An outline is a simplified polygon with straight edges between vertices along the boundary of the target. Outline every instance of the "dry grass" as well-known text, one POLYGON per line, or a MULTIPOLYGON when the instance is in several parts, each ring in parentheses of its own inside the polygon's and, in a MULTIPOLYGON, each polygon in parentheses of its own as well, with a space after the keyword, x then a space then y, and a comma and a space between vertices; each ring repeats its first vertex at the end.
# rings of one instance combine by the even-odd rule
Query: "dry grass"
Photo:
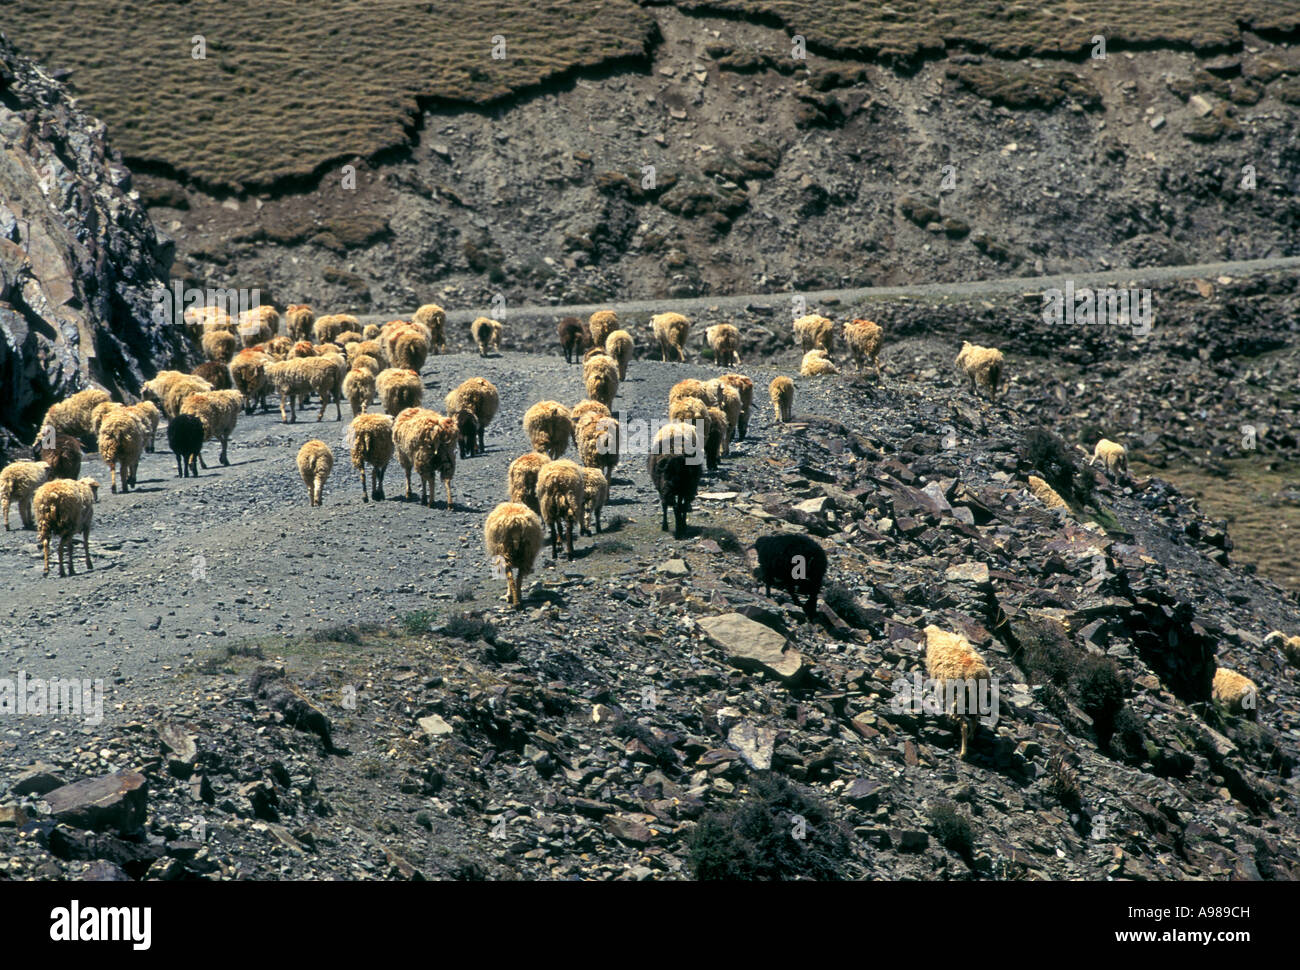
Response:
POLYGON ((310 176, 330 163, 405 144, 418 117, 420 99, 486 103, 570 70, 643 54, 653 33, 653 18, 628 0, 550 0, 544 3, 503 5, 475 0, 313 0, 199 0, 138 3, 121 0, 0 0, 0 21, 11 41, 49 68, 72 68, 70 87, 88 109, 107 122, 114 143, 138 170, 180 173, 211 187, 238 189, 267 186, 287 178, 310 176), (206 60, 191 57, 192 36, 206 38, 206 60), (491 57, 494 34, 506 39, 505 59, 491 57))

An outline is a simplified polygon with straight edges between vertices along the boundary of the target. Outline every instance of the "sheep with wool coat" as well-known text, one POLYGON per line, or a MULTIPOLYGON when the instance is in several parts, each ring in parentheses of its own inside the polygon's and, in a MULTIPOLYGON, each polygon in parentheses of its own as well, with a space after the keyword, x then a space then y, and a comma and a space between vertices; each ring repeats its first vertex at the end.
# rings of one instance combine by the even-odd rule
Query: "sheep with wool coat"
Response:
POLYGON ((809 621, 813 620, 817 613, 816 605, 827 569, 828 560, 825 550, 811 537, 799 534, 779 533, 758 538, 755 543, 757 558, 757 578, 764 584, 766 596, 771 597, 772 586, 785 590, 797 604, 801 595, 807 597, 802 608, 809 621))
POLYGON ((393 420, 389 415, 361 414, 353 418, 349 431, 351 442, 351 464, 360 474, 364 503, 372 498, 377 501, 384 501, 383 480, 394 451, 393 434, 393 420), (373 490, 367 494, 366 469, 367 463, 373 467, 373 490))
POLYGON ((64 565, 65 551, 67 560, 67 575, 75 575, 75 536, 82 535, 87 571, 94 569, 89 552, 88 536, 93 522, 93 507, 97 500, 99 484, 94 478, 83 478, 76 481, 60 479, 45 483, 38 488, 33 498, 33 508, 38 534, 38 542, 43 551, 44 575, 49 576, 49 558, 51 539, 57 537, 59 541, 57 552, 59 576, 65 577, 64 565))
POLYGON ((507 596, 510 607, 519 608, 521 600, 521 583, 532 570, 544 540, 543 524, 537 513, 525 505, 515 502, 498 504, 485 520, 484 531, 486 552, 495 568, 504 571, 507 584, 507 596))
POLYGON ((50 466, 42 461, 16 461, 6 466, 0 473, 0 502, 3 506, 4 531, 10 531, 10 503, 17 502, 22 528, 28 530, 35 528, 32 506, 33 498, 37 489, 49 480, 50 466))
POLYGON ((298 452, 296 461, 299 474, 309 491, 309 504, 314 507, 322 505, 323 487, 331 472, 334 462, 333 452, 326 443, 318 439, 312 439, 305 443, 298 452))

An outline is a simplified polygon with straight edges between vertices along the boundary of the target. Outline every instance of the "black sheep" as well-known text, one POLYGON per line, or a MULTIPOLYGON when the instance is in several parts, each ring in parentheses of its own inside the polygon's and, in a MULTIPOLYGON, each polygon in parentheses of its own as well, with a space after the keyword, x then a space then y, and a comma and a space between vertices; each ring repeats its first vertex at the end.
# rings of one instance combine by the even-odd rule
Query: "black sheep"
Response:
POLYGON ((572 363, 576 360, 580 360, 581 354, 593 342, 588 325, 576 317, 571 316, 561 319, 557 325, 557 331, 567 363, 572 363))
POLYGON ((797 604, 799 594, 807 594, 807 601, 803 608, 810 621, 817 615, 816 603, 827 568, 827 555, 821 546, 809 536, 796 534, 776 534, 760 537, 754 544, 759 558, 758 577, 765 587, 766 595, 770 597, 773 584, 787 591, 797 604))
POLYGON ((472 457, 482 452, 483 448, 481 441, 482 433, 476 416, 472 410, 465 408, 457 412, 454 416, 458 423, 459 435, 459 450, 461 459, 472 457))
POLYGON ((661 529, 667 531, 667 509, 670 501, 673 505, 675 522, 675 537, 679 539, 686 537, 686 519, 697 493, 702 470, 698 455, 690 456, 666 453, 651 453, 648 464, 650 475, 660 496, 662 516, 661 529))
POLYGON ((196 463, 206 470, 207 466, 203 461, 201 451, 205 438, 203 425, 199 418, 193 415, 183 414, 169 421, 167 432, 169 446, 176 456, 178 468, 178 477, 198 477, 198 468, 196 463))

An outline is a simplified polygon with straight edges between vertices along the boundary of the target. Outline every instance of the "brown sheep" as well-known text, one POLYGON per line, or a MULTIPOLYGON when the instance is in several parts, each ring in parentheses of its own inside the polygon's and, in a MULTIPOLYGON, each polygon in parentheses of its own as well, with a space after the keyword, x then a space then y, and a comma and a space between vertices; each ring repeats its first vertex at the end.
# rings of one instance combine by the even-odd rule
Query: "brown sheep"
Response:
POLYGON ((685 362, 684 349, 691 325, 689 319, 679 313, 668 312, 652 316, 651 320, 652 332, 661 349, 661 359, 666 362, 670 360, 685 362))
POLYGON ((326 443, 318 439, 311 439, 303 445, 297 455, 297 465, 300 476, 309 489, 309 502, 311 506, 321 506, 323 497, 323 487, 332 470, 334 459, 333 452, 326 443))
POLYGON ((518 608, 521 601, 521 583, 532 570, 544 539, 542 522, 536 512, 519 502, 500 503, 486 518, 484 528, 486 550, 495 570, 504 571, 507 584, 507 596, 510 607, 518 608))
POLYGON ((193 376, 205 381, 215 390, 227 390, 233 388, 233 381, 228 364, 219 363, 214 361, 210 361, 199 365, 193 371, 193 376))
POLYGON ((288 338, 293 341, 306 340, 311 334, 315 318, 313 310, 309 305, 301 304, 291 304, 286 308, 285 315, 286 327, 288 338))
POLYGON ((580 359, 580 353, 591 345, 591 336, 589 328, 576 317, 570 316, 560 320, 557 325, 557 334, 559 338, 566 363, 573 363, 576 359, 580 359))
POLYGON ((494 418, 500 406, 499 392, 495 385, 481 377, 473 377, 468 379, 447 395, 445 402, 448 414, 453 415, 465 410, 470 411, 474 416, 477 426, 477 453, 482 453, 485 449, 484 437, 486 428, 494 418))
POLYGON ((587 397, 611 408, 618 392, 619 380, 617 364, 607 355, 594 356, 584 364, 584 381, 587 397))
POLYGON ((245 350, 237 354, 229 368, 234 388, 243 395, 245 414, 252 415, 256 404, 260 401, 264 413, 269 409, 266 398, 270 383, 266 373, 266 367, 275 361, 267 354, 254 350, 245 350))
POLYGON ((540 512, 536 491, 537 476, 542 467, 549 461, 545 456, 535 451, 522 454, 510 464, 508 471, 508 492, 511 502, 524 504, 535 512, 540 512))
POLYGON ((209 361, 225 364, 230 362, 239 346, 239 342, 234 335, 222 330, 210 330, 203 333, 201 340, 202 349, 209 361))
POLYGON ((617 314, 611 310, 599 310, 591 314, 589 318, 587 328, 590 339, 591 345, 595 347, 606 347, 608 335, 618 328, 618 321, 617 314))
POLYGON ((880 376, 881 370, 878 357, 883 341, 883 330, 876 322, 857 318, 844 327, 844 338, 860 373, 865 369, 865 362, 870 361, 874 368, 876 376, 880 376))
POLYGON ((739 330, 735 326, 728 324, 718 324, 706 328, 706 340, 713 353, 713 361, 715 365, 727 367, 732 366, 739 366, 741 362, 738 351, 740 340, 739 330))
POLYGON ((57 553, 60 578, 65 576, 64 566, 65 552, 67 560, 67 575, 74 575, 75 536, 79 533, 83 539, 87 571, 94 570, 89 552, 88 537, 93 521, 93 506, 97 501, 99 484, 94 478, 83 478, 75 481, 61 479, 48 482, 38 488, 33 498, 33 509, 37 526, 39 544, 42 548, 44 561, 44 575, 49 576, 49 557, 51 537, 59 538, 57 553))
POLYGON ((785 423, 792 420, 792 409, 795 388, 792 380, 787 377, 779 376, 770 383, 769 393, 777 422, 785 423))
POLYGON ((470 327, 471 334, 478 348, 480 356, 487 356, 490 350, 496 350, 499 354, 502 326, 500 322, 484 317, 479 317, 474 320, 470 327))
POLYGON ((566 452, 571 441, 576 443, 574 428, 568 409, 554 401, 542 401, 531 406, 525 414, 523 420, 523 427, 535 451, 546 454, 552 460, 557 459, 566 452))
POLYGON ((427 328, 429 334, 428 343, 431 350, 436 354, 441 355, 445 353, 445 312, 443 308, 435 304, 425 304, 418 308, 413 317, 414 322, 427 328))
POLYGON ((82 464, 82 448, 77 438, 71 435, 56 432, 52 426, 46 425, 41 430, 33 446, 32 457, 36 460, 45 462, 50 468, 49 476, 50 480, 61 479, 75 479, 79 477, 82 464))
POLYGON ((355 417, 350 425, 349 434, 351 441, 351 464, 360 473, 364 503, 372 497, 377 501, 385 500, 383 483, 387 467, 391 460, 394 448, 393 437, 393 419, 386 415, 361 414, 355 417), (368 463, 373 469, 373 490, 367 494, 366 472, 365 467, 368 463))
POLYGON ((576 525, 582 521, 584 505, 584 488, 582 471, 574 462, 564 459, 549 462, 538 472, 536 490, 541 516, 550 531, 553 561, 558 560, 558 545, 560 533, 565 533, 565 542, 568 559, 573 560, 573 534, 576 525))
POLYGON ((395 417, 407 409, 420 407, 424 389, 420 377, 413 371, 393 368, 389 368, 380 372, 376 377, 375 385, 383 410, 389 415, 395 417))

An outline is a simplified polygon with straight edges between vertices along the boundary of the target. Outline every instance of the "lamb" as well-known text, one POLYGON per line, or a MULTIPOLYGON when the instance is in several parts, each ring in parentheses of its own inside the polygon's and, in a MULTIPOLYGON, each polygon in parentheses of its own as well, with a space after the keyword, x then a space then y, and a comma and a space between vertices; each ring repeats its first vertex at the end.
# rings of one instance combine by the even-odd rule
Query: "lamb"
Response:
POLYGON ((668 312, 652 316, 651 321, 652 331, 661 348, 661 359, 666 362, 670 359, 680 362, 685 362, 684 348, 690 329, 690 321, 680 313, 668 312))
POLYGON ((193 415, 183 414, 170 421, 167 429, 168 443, 176 458, 178 470, 177 477, 198 477, 198 467, 208 468, 201 457, 201 450, 206 438, 206 432, 201 420, 193 415))
POLYGON ((628 364, 631 360, 634 349, 634 342, 630 333, 620 329, 610 333, 606 339, 605 347, 607 355, 616 361, 618 369, 619 382, 625 381, 628 364))
POLYGON ((947 705, 947 697, 953 697, 946 713, 960 716, 961 741, 959 758, 966 759, 970 739, 978 733, 979 722, 977 697, 983 689, 980 685, 991 683, 992 677, 991 670, 966 638, 958 633, 950 633, 932 624, 924 628, 927 637, 926 662, 927 678, 942 685, 947 705))
POLYGON ((332 395, 336 408, 336 420, 341 420, 341 375, 334 359, 322 357, 306 357, 271 363, 265 368, 267 376, 279 394, 282 422, 296 423, 295 396, 317 393, 321 400, 317 421, 321 421, 332 395), (285 412, 287 402, 289 410, 288 417, 285 412))
POLYGON ((393 436, 393 419, 386 415, 372 415, 363 413, 354 417, 349 430, 351 441, 351 464, 360 473, 364 503, 372 497, 377 501, 384 501, 383 480, 394 451, 393 436), (365 467, 368 463, 373 469, 373 490, 367 494, 366 472, 365 467))
POLYGON ((122 407, 105 415, 100 425, 97 444, 100 457, 109 468, 111 479, 111 491, 116 493, 117 465, 121 466, 124 494, 135 483, 137 467, 144 445, 144 433, 139 421, 122 407))
POLYGON ((266 372, 266 367, 274 362, 268 354, 254 350, 245 350, 236 355, 229 367, 233 385, 243 396, 245 414, 251 415, 257 402, 260 401, 264 414, 268 409, 266 395, 270 385, 266 372))
POLYGON ((487 356, 490 350, 496 350, 499 354, 502 326, 500 322, 484 317, 480 317, 475 319, 471 325, 471 334, 478 348, 480 356, 487 356))
POLYGON ((202 349, 209 361, 227 364, 231 361, 240 343, 234 335, 222 330, 210 330, 203 333, 201 339, 202 349))
POLYGON ((343 381, 342 390, 349 402, 353 418, 365 413, 369 404, 376 392, 376 383, 375 376, 367 369, 360 367, 355 367, 348 372, 343 381))
POLYGON ((434 304, 425 304, 418 308, 413 317, 414 322, 427 328, 429 334, 428 340, 429 348, 439 355, 445 354, 445 311, 441 306, 434 304))
POLYGON ((75 535, 80 533, 83 539, 87 571, 92 570, 93 566, 89 552, 88 538, 93 519, 93 506, 97 501, 99 482, 92 478, 83 478, 76 481, 62 479, 48 482, 38 488, 33 498, 33 506, 38 532, 38 539, 43 551, 45 576, 49 576, 49 557, 51 537, 59 537, 58 554, 59 577, 65 577, 64 566, 65 549, 67 556, 67 575, 74 575, 75 535))
POLYGON ((220 465, 230 465, 227 455, 229 437, 234 431, 243 402, 242 394, 235 390, 225 390, 191 395, 183 405, 180 413, 198 417, 203 425, 206 440, 218 440, 221 444, 219 459, 220 465))
POLYGON ((477 423, 477 453, 482 453, 485 449, 485 430, 497 413, 500 403, 499 393, 495 385, 481 377, 471 377, 447 395, 445 402, 448 414, 454 415, 467 409, 473 413, 477 423))
POLYGON ((819 348, 825 351, 828 355, 833 352, 834 334, 834 324, 829 318, 816 314, 809 314, 795 320, 793 324, 794 335, 799 342, 804 353, 819 348))
POLYGON ((53 426, 55 430, 79 438, 89 437, 92 433, 91 416, 95 407, 111 398, 108 392, 98 388, 88 388, 50 406, 41 422, 41 426, 53 426))
POLYGON ((233 381, 228 364, 210 361, 199 365, 194 370, 192 375, 206 382, 215 390, 227 390, 233 388, 233 381))
POLYGON ((1258 688, 1252 680, 1228 668, 1218 667, 1215 673, 1212 685, 1212 699, 1231 714, 1243 715, 1252 720, 1258 720, 1258 688))
POLYGON ((313 310, 309 305, 299 304, 290 304, 285 311, 286 330, 289 338, 294 341, 306 340, 311 333, 315 318, 313 310))
POLYGON ((729 374, 721 375, 720 380, 737 391, 741 402, 741 409, 738 419, 738 438, 743 441, 747 435, 747 431, 753 400, 754 382, 745 375, 729 374))
POLYGON ((845 341, 860 373, 865 369, 864 364, 869 360, 873 366, 877 377, 881 375, 881 370, 878 357, 883 341, 883 330, 877 323, 861 318, 856 318, 844 328, 845 341))
POLYGON ((584 364, 584 380, 587 397, 611 408, 619 386, 619 373, 617 365, 611 358, 605 355, 601 355, 592 358, 584 364))
POLYGON ((479 424, 476 416, 470 409, 463 408, 449 416, 455 419, 457 425, 460 456, 461 460, 476 456, 478 452, 478 444, 479 424))
POLYGON ((170 419, 177 416, 184 401, 190 394, 207 392, 213 390, 212 386, 205 380, 177 371, 158 371, 154 378, 142 384, 142 393, 145 399, 153 401, 161 407, 164 414, 170 419))
POLYGON ((376 341, 381 333, 381 326, 372 323, 364 326, 362 330, 363 341, 376 341))
POLYGON ((838 369, 829 359, 826 351, 820 348, 815 348, 805 354, 802 360, 800 372, 802 376, 823 376, 840 373, 838 369))
POLYGON ((1108 473, 1115 475, 1119 473, 1128 474, 1128 467, 1127 450, 1122 444, 1103 438, 1097 442, 1088 464, 1093 466, 1098 460, 1102 461, 1108 473))
POLYGON ((549 528, 552 546, 552 561, 558 560, 558 546, 560 533, 564 533, 568 560, 573 560, 573 534, 575 525, 583 520, 585 494, 582 471, 574 462, 564 459, 550 461, 539 470, 537 478, 536 491, 541 517, 549 528))
POLYGON ((1000 350, 980 346, 964 341, 961 349, 954 362, 956 367, 964 372, 970 380, 972 394, 976 393, 977 385, 987 387, 990 391, 990 399, 996 399, 1003 367, 1003 355, 1000 350))
POLYGON ((508 471, 508 493, 511 502, 523 504, 534 511, 540 513, 536 490, 537 476, 541 469, 549 460, 543 455, 535 451, 522 454, 510 464, 508 471))
POLYGON ((393 417, 410 408, 417 408, 421 405, 424 387, 419 377, 414 371, 401 369, 389 368, 380 372, 375 379, 376 390, 385 413, 393 417))
POLYGON ((611 417, 611 410, 601 402, 585 399, 573 408, 570 412, 570 416, 576 428, 590 418, 611 417))
POLYGON ((542 401, 531 406, 525 414, 523 420, 523 427, 535 451, 546 454, 551 460, 556 460, 566 452, 571 441, 576 444, 574 427, 568 409, 554 401, 542 401))
POLYGON ((770 398, 775 412, 775 417, 778 422, 786 423, 792 420, 792 409, 795 388, 792 380, 787 377, 779 376, 771 382, 769 389, 770 398))
POLYGON ((79 477, 82 463, 82 451, 80 443, 74 436, 57 432, 52 426, 44 425, 33 446, 32 458, 46 463, 50 467, 49 480, 66 479, 74 480, 79 477))
POLYGON ((608 481, 612 483, 612 473, 619 460, 621 429, 619 423, 611 417, 593 417, 580 423, 577 430, 577 439, 579 455, 584 467, 599 469, 608 481))
POLYGON ((611 310, 598 310, 590 315, 587 325, 592 347, 605 347, 609 335, 618 328, 618 321, 617 314, 611 310))
POLYGON ((580 535, 591 536, 591 523, 594 516, 596 534, 600 534, 602 530, 600 515, 609 495, 609 483, 607 477, 598 469, 584 466, 581 470, 584 491, 583 508, 583 517, 580 535))
POLYGON ((797 605, 799 596, 806 595, 803 611, 809 622, 817 616, 817 601, 827 569, 827 554, 819 543, 807 535, 781 533, 758 538, 755 543, 757 558, 757 578, 765 586, 765 594, 770 598, 773 585, 788 592, 797 605))
POLYGON ((0 501, 3 505, 3 516, 5 532, 10 530, 10 507, 12 502, 17 502, 22 528, 28 530, 35 528, 32 507, 33 498, 37 489, 49 480, 50 466, 42 461, 16 461, 5 467, 0 473, 0 501))
POLYGON ((724 413, 726 420, 727 434, 723 448, 723 454, 729 454, 729 443, 736 433, 743 407, 743 403, 738 390, 723 382, 720 387, 718 408, 724 413))
POLYGON ((325 343, 333 341, 337 336, 345 331, 357 329, 360 325, 356 317, 345 314, 328 314, 315 319, 312 328, 312 334, 316 343, 325 343))
POLYGON ((332 470, 334 459, 333 452, 326 443, 318 439, 311 439, 303 445, 297 455, 297 466, 300 475, 309 492, 309 502, 311 506, 318 506, 322 504, 323 487, 332 470))
POLYGON ((519 608, 521 599, 520 587, 523 580, 532 570, 544 539, 542 522, 536 512, 525 505, 515 502, 506 502, 498 505, 487 517, 484 526, 485 548, 495 568, 504 571, 507 584, 507 596, 510 607, 519 608))
POLYGON ((713 361, 716 366, 740 366, 740 361, 738 350, 740 339, 740 332, 734 325, 726 324, 717 324, 706 328, 706 340, 713 352, 713 361))
POLYGON ((577 317, 569 316, 560 320, 557 325, 557 333, 567 365, 572 363, 579 358, 582 351, 590 346, 591 331, 577 317))
POLYGON ((718 468, 720 455, 724 453, 724 447, 728 432, 726 415, 718 407, 708 407, 706 414, 705 437, 705 446, 706 470, 714 471, 718 468))
POLYGON ((667 531, 667 509, 669 504, 673 504, 675 524, 674 536, 680 540, 686 536, 687 517, 698 490, 701 471, 699 458, 700 444, 695 426, 675 423, 666 425, 656 434, 648 461, 648 469, 661 501, 661 531, 667 531))
POLYGON ((1069 506, 1057 492, 1044 480, 1035 476, 1028 476, 1028 482, 1029 488, 1032 494, 1049 509, 1060 509, 1069 512, 1069 506))

